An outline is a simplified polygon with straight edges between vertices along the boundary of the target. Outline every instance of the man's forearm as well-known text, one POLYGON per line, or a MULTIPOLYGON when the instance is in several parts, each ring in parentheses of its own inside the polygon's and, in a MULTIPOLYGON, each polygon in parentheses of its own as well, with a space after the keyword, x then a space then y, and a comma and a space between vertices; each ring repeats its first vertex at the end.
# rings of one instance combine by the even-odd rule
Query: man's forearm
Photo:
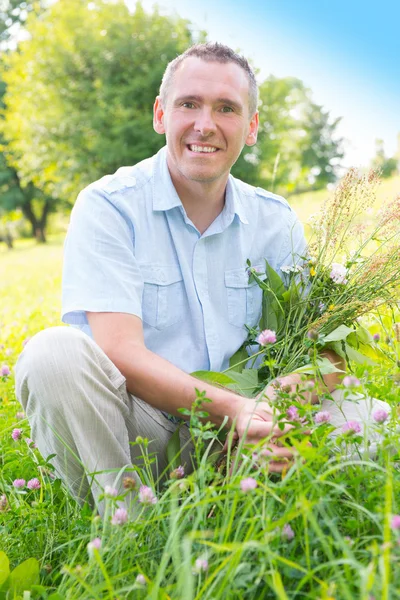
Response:
POLYGON ((252 401, 227 390, 216 387, 196 379, 173 365, 141 345, 133 343, 127 343, 115 352, 109 352, 108 356, 126 378, 128 391, 153 406, 174 415, 183 416, 177 409, 182 408, 190 409, 192 404, 196 397, 195 388, 206 392, 206 396, 213 401, 204 405, 204 410, 209 413, 209 419, 218 426, 222 424, 224 417, 228 417, 228 428, 246 403, 252 401))

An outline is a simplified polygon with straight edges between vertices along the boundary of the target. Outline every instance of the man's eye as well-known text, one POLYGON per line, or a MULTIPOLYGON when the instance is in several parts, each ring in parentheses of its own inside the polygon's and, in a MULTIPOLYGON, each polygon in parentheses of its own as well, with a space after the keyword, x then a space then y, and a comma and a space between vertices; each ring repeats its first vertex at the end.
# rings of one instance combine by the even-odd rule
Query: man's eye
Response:
POLYGON ((233 111, 232 107, 228 106, 223 106, 221 110, 223 112, 233 112, 233 111))
POLYGON ((193 108, 194 106, 195 105, 191 102, 184 102, 182 105, 183 107, 188 108, 193 108))

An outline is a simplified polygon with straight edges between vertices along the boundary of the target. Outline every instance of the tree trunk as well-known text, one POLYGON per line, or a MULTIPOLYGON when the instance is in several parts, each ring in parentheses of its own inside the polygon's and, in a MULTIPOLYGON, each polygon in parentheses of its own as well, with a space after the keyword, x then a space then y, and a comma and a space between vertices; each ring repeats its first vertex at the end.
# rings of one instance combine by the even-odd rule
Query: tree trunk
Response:
POLYGON ((35 237, 38 243, 46 243, 46 238, 45 231, 47 223, 47 219, 49 212, 51 204, 50 200, 46 199, 43 207, 42 214, 38 220, 36 216, 33 211, 31 201, 26 202, 21 208, 26 219, 30 222, 32 229, 32 237, 35 237))

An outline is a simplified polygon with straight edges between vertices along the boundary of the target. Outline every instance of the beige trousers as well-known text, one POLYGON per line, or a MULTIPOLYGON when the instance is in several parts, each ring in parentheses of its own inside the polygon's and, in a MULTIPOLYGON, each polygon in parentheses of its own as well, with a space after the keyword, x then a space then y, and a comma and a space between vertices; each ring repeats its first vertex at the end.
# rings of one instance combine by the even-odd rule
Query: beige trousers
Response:
MULTIPOLYGON (((16 367, 16 394, 25 411, 32 429, 32 437, 44 458, 55 453, 52 464, 71 492, 79 500, 88 499, 91 504, 96 504, 100 514, 104 513, 104 502, 98 500, 107 484, 123 491, 122 478, 129 475, 142 484, 133 466, 142 464, 142 449, 135 441, 138 435, 149 440, 148 453, 156 457, 150 467, 154 478, 159 479, 167 467, 167 445, 177 426, 166 418, 161 412, 127 391, 125 377, 91 338, 77 329, 69 327, 53 327, 40 332, 31 339, 19 357, 16 367)), ((331 412, 331 423, 338 428, 347 420, 355 419, 364 423, 366 435, 371 430, 372 445, 369 450, 372 455, 376 450, 377 435, 369 427, 372 409, 379 405, 389 411, 388 405, 378 400, 363 400, 357 404, 344 399, 339 390, 333 393, 334 401, 324 400, 321 409, 331 412)), ((193 449, 189 429, 185 425, 180 427, 181 456, 187 473, 191 471, 191 453, 193 449)), ((133 493, 125 502, 135 512, 135 494, 133 493)))

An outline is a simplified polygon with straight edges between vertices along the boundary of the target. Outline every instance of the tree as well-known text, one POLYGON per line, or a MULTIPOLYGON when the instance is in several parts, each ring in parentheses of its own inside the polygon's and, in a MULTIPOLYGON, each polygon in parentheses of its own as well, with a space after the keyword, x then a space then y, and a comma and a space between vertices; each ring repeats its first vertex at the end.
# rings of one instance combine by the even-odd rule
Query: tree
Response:
POLYGON ((165 141, 152 130, 152 106, 166 64, 193 42, 188 22, 182 19, 162 16, 156 11, 152 14, 146 14, 139 2, 134 13, 130 14, 122 0, 108 3, 104 0, 88 3, 81 0, 60 0, 38 18, 31 13, 26 26, 31 38, 19 44, 19 52, 9 56, 8 69, 4 76, 7 83, 5 120, 3 129, 14 157, 14 165, 22 177, 22 184, 31 181, 46 193, 72 202, 80 189, 92 181, 125 165, 133 164, 155 153, 165 141))
POLYGON ((260 86, 260 128, 257 146, 246 150, 241 161, 236 164, 234 173, 240 176, 243 172, 247 172, 247 181, 284 194, 293 193, 305 187, 317 189, 336 179, 336 170, 343 153, 341 148, 342 140, 334 138, 340 118, 330 122, 328 113, 311 101, 311 93, 301 80, 292 77, 280 78, 269 76, 260 86), (250 166, 244 164, 245 160, 250 166))
POLYGON ((374 159, 372 160, 371 167, 376 170, 380 172, 381 177, 385 178, 389 178, 397 172, 398 166, 398 162, 395 157, 387 158, 385 152, 384 147, 384 143, 382 139, 377 139, 375 143, 376 153, 374 159))

